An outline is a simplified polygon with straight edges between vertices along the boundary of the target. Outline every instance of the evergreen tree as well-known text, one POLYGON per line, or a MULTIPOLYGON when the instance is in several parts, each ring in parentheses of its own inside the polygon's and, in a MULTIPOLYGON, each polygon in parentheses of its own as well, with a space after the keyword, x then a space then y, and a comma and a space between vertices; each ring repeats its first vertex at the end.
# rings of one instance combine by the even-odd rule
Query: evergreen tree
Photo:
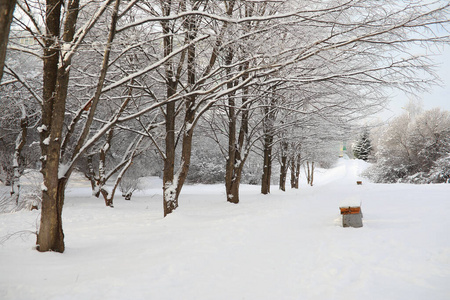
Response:
POLYGON ((354 156, 358 159, 363 159, 361 160, 367 161, 372 150, 372 147, 370 139, 368 130, 364 130, 360 138, 353 146, 353 152, 354 156))

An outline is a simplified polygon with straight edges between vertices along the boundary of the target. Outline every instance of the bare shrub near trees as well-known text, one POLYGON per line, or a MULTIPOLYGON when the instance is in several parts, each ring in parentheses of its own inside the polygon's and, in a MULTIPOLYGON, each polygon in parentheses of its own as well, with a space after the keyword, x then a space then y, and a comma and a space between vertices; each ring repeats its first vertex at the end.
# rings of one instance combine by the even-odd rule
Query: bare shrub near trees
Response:
POLYGON ((406 113, 396 118, 383 128, 382 132, 377 141, 375 155, 376 163, 366 172, 369 177, 376 182, 385 182, 390 183, 399 182, 426 183, 437 182, 447 182, 450 175, 449 172, 448 158, 450 151, 450 112, 435 108, 431 110, 425 111, 416 115, 406 113))

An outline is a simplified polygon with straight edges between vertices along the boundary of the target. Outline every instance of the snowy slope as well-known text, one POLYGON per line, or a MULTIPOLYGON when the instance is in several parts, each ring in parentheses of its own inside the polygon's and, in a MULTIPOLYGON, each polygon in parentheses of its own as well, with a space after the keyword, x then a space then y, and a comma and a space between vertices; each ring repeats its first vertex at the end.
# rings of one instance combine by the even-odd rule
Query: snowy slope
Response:
MULTIPOLYGON (((117 198, 114 209, 104 207, 103 201, 91 197, 87 183, 72 182, 65 205, 63 217, 66 247, 65 254, 33 252, 35 237, 28 234, 15 235, 0 246, 0 299, 236 299, 450 299, 450 185, 390 185, 372 184, 363 179, 363 186, 356 186, 359 174, 366 166, 365 162, 341 159, 335 168, 328 170, 317 169, 314 187, 302 186, 298 191, 290 190, 284 193, 272 186, 272 195, 262 196, 257 186, 242 186, 241 203, 237 205, 226 203, 224 189, 222 185, 200 185, 188 186, 183 189, 179 207, 174 214, 162 219, 161 183, 157 178, 146 181, 147 188, 128 201, 117 198), (344 228, 340 226, 339 203, 362 200, 364 228, 344 228)), ((0 215, 0 236, 23 230, 35 230, 39 212, 22 212, 0 215)))

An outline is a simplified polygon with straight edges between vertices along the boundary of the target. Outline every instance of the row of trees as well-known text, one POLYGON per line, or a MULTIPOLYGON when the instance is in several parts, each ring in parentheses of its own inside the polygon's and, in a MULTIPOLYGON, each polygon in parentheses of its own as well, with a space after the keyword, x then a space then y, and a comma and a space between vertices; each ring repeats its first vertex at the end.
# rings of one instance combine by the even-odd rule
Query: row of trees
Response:
MULTIPOLYGON (((67 182, 74 170, 82 167, 97 194, 103 196, 107 205, 112 206, 115 191, 104 188, 107 181, 115 177, 115 188, 136 159, 162 162, 164 216, 178 207, 178 199, 190 168, 196 127, 205 128, 204 133, 217 143, 224 158, 227 202, 239 203, 239 187, 246 162, 252 152, 260 152, 263 160, 262 193, 269 193, 273 159, 280 154, 280 189, 285 187, 287 169, 291 168, 291 186, 298 187, 299 166, 306 152, 312 161, 319 156, 318 146, 340 138, 354 121, 379 109, 384 102, 383 88, 420 89, 435 79, 426 57, 406 51, 409 46, 420 44, 425 47, 449 41, 445 27, 450 4, 426 1, 360 0, 304 1, 247 1, 133 0, 129 1, 111 0, 97 1, 21 0, 17 2, 1 93, 18 102, 27 125, 14 124, 16 136, 26 136, 28 145, 38 144, 43 179, 41 219, 37 242, 39 251, 65 251, 61 216, 67 182), (417 77, 424 72, 430 75, 426 81, 417 77), (34 141, 29 129, 40 137, 34 141), (14 89, 19 89, 23 95, 19 99, 14 89), (33 69, 34 60, 40 68, 33 69)), ((19 141, 13 152, 17 159, 25 154, 19 141)), ((21 168, 22 158, 12 164, 21 168)), ((8 105, 18 116, 17 106, 8 105)))

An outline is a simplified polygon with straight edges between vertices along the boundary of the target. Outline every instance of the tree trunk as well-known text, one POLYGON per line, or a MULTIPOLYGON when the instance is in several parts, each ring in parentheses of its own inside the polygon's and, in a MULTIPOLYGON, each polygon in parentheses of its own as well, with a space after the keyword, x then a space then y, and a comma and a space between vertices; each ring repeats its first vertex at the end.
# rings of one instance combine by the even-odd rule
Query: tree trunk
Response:
MULTIPOLYGON (((239 190, 243 166, 245 157, 242 157, 242 151, 248 129, 248 113, 246 110, 247 98, 243 97, 242 101, 243 105, 242 106, 243 110, 241 116, 241 122, 239 131, 239 135, 237 132, 237 115, 236 110, 235 93, 228 94, 228 156, 226 162, 225 189, 226 188, 227 201, 231 203, 238 204, 239 202, 239 190)), ((229 66, 233 63, 234 52, 232 48, 229 48, 225 58, 225 64, 229 66)), ((227 88, 229 89, 233 88, 234 82, 227 82, 227 88)), ((227 69, 227 75, 230 76, 231 69, 227 69)), ((242 94, 246 95, 247 92, 245 88, 242 94)))
POLYGON ((263 159, 263 170, 261 192, 262 194, 266 194, 270 193, 271 176, 272 168, 272 152, 274 137, 274 124, 276 116, 276 101, 275 88, 272 86, 272 90, 269 96, 270 97, 268 102, 264 108, 264 112, 263 127, 264 132, 263 159))
MULTIPOLYGON (((46 33, 44 53, 44 75, 42 117, 42 123, 40 136, 41 140, 40 144, 43 162, 41 172, 43 176, 42 199, 41 219, 37 242, 39 251, 49 251, 64 252, 64 236, 62 228, 62 209, 64 202, 64 193, 69 174, 65 177, 60 178, 59 169, 61 158, 62 133, 64 125, 66 102, 69 79, 69 73, 71 62, 70 58, 60 63, 61 48, 58 44, 61 27, 60 19, 62 6, 62 2, 58 0, 47 0, 46 7, 46 33)), ((69 9, 65 19, 63 34, 63 42, 71 42, 74 36, 78 13, 79 2, 76 0, 69 3, 69 9)))
MULTIPOLYGON (((192 143, 194 131, 196 113, 195 108, 197 97, 194 95, 185 98, 185 101, 184 132, 182 139, 181 164, 176 187, 176 200, 178 203, 178 198, 181 192, 181 190, 187 177, 190 165, 192 150, 192 143)), ((187 86, 188 90, 193 90, 196 82, 196 44, 191 44, 187 49, 187 86)), ((190 43, 196 38, 198 29, 196 24, 197 16, 189 16, 185 22, 186 32, 186 43, 190 43)))
POLYGON ((21 107, 22 113, 22 117, 20 123, 21 130, 16 140, 14 155, 13 164, 13 178, 11 184, 11 195, 15 198, 16 206, 19 204, 20 190, 20 178, 23 173, 24 169, 24 159, 22 153, 23 147, 25 146, 27 134, 28 124, 28 117, 27 117, 24 105, 22 103, 21 107))
POLYGON ((310 163, 312 164, 310 165, 309 161, 306 162, 307 170, 307 184, 313 186, 314 174, 314 161, 310 163))
POLYGON ((295 168, 295 184, 294 188, 298 189, 299 187, 300 168, 301 166, 301 160, 300 153, 297 158, 297 160, 295 168))
POLYGON ((7 47, 10 29, 11 24, 16 3, 16 0, 1 0, 0 3, 0 81, 1 81, 3 74, 4 65, 6 57, 7 47))
POLYGON ((281 149, 281 156, 280 175, 280 179, 279 186, 280 190, 285 191, 286 189, 286 182, 288 166, 287 165, 287 151, 288 146, 287 142, 282 142, 281 149))
POLYGON ((235 174, 233 178, 229 181, 226 182, 226 187, 227 201, 231 203, 238 204, 239 202, 239 190, 241 177, 241 173, 237 170, 235 170, 235 174))
MULTIPOLYGON (((175 195, 176 192, 173 187, 174 181, 175 148, 175 103, 170 103, 166 105, 166 125, 165 150, 165 154, 163 176, 163 195, 164 217, 173 211, 178 206, 175 195)), ((172 87, 169 87, 168 96, 169 98, 171 93, 172 87)))
POLYGON ((93 163, 93 155, 88 155, 87 158, 87 172, 84 173, 85 177, 89 180, 91 184, 92 194, 96 197, 98 198, 100 193, 100 190, 97 183, 98 181, 95 175, 95 173, 93 163))
POLYGON ((48 180, 44 181, 46 187, 43 191, 42 196, 41 220, 36 245, 37 243, 37 250, 41 252, 52 251, 63 253, 65 249, 64 240, 64 236, 62 226, 62 210, 64 202, 64 194, 67 181, 64 177, 58 181, 56 173, 55 180, 48 180))
POLYGON ((306 171, 307 171, 306 175, 307 183, 309 186, 311 179, 310 170, 309 161, 306 161, 306 165, 307 169, 306 171))
POLYGON ((290 166, 291 172, 291 188, 296 189, 300 188, 299 187, 300 165, 301 167, 301 157, 299 153, 297 156, 293 155, 291 158, 291 168, 290 166))
MULTIPOLYGON (((176 196, 176 179, 174 175, 175 155, 175 127, 176 107, 174 102, 170 102, 166 104, 165 121, 165 151, 163 177, 163 205, 164 217, 177 208, 178 204, 176 196)), ((168 60, 165 64, 166 91, 167 99, 173 96, 176 92, 178 81, 174 69, 173 63, 173 58, 168 60)), ((168 21, 162 21, 161 23, 163 34, 165 35, 163 39, 164 53, 164 57, 169 56, 173 50, 173 41, 171 29, 168 21)), ((171 12, 171 1, 163 2, 162 13, 165 16, 169 16, 171 12)))
POLYGON ((272 169, 272 149, 273 137, 271 133, 266 133, 264 138, 264 142, 263 163, 264 161, 263 167, 262 184, 261 189, 261 193, 264 194, 269 194, 270 192, 271 171, 272 169))
MULTIPOLYGON (((176 186, 176 200, 178 203, 178 198, 181 192, 183 186, 187 177, 190 165, 192 150, 193 131, 193 127, 187 130, 186 128, 183 138, 182 145, 181 162, 180 171, 178 174, 178 178, 176 186)), ((195 115, 193 111, 192 113, 187 113, 186 120, 190 120, 187 124, 192 124, 193 119, 195 115)))
POLYGON ((295 160, 293 159, 291 159, 290 166, 291 179, 290 181, 291 185, 291 189, 297 188, 295 186, 296 179, 295 172, 295 160))
MULTIPOLYGON (((56 98, 58 75, 58 62, 59 60, 58 49, 55 44, 59 36, 60 26, 60 18, 62 1, 56 0, 47 0, 46 5, 46 26, 47 32, 45 40, 43 74, 43 95, 42 118, 42 124, 40 132, 40 140, 42 165, 41 172, 43 175, 42 200, 41 217, 39 232, 37 236, 37 250, 44 252, 49 251, 64 252, 64 236, 62 228, 61 214, 64 197, 64 189, 60 187, 58 177, 60 140, 56 140, 61 134, 57 127, 63 125, 54 122, 54 110, 61 117, 61 104, 56 102, 56 98)), ((64 109, 62 109, 62 114, 64 114, 64 109)))

